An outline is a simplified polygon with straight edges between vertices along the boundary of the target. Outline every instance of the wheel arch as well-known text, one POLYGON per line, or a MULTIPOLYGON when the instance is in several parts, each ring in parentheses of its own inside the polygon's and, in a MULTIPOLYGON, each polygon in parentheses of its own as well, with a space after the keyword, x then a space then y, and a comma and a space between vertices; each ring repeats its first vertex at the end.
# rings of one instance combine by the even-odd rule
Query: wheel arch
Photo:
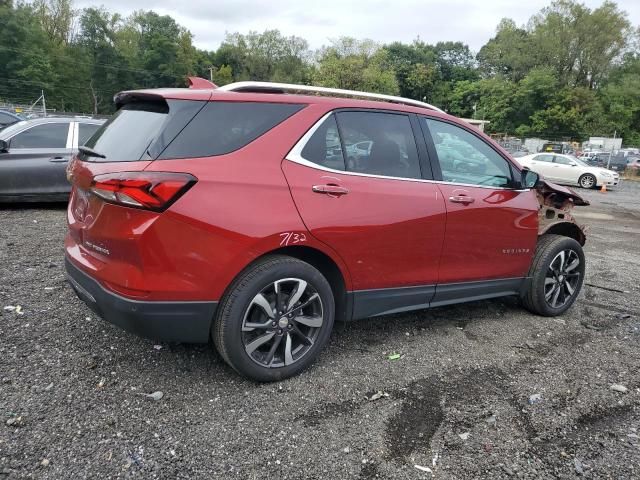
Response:
POLYGON ((348 294, 347 280, 342 270, 336 261, 326 253, 316 248, 308 246, 285 246, 266 253, 263 255, 272 255, 276 254, 290 256, 310 264, 322 273, 330 284, 334 296, 335 304, 336 319, 347 320, 351 319, 352 309, 352 303, 348 294))
POLYGON ((583 230, 575 223, 567 221, 562 221, 553 223, 547 226, 540 232, 539 237, 543 235, 550 234, 558 235, 572 238, 578 242, 583 247, 586 241, 586 236, 583 230))
POLYGON ((236 278, 257 262, 268 256, 277 255, 285 255, 305 262, 311 265, 319 271, 326 278, 330 285, 334 296, 336 320, 350 320, 352 315, 353 306, 352 297, 350 293, 350 278, 344 265, 327 253, 314 246, 304 245, 291 245, 264 251, 254 258, 237 273, 234 278, 228 285, 232 285, 236 278))

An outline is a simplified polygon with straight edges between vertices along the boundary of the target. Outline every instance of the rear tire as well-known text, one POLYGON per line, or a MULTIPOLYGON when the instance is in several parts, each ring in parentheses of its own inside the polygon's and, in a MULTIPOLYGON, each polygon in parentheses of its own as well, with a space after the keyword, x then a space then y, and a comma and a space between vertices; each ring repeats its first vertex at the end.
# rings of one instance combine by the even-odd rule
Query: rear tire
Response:
POLYGON ((529 273, 530 280, 526 290, 521 297, 523 304, 527 310, 542 316, 559 316, 571 307, 578 295, 583 284, 585 269, 585 257, 581 246, 576 240, 564 236, 547 234, 539 239, 534 258, 529 273))
POLYGON ((578 182, 581 187, 586 189, 590 189, 596 187, 597 185, 597 180, 595 176, 591 174, 584 174, 579 178, 578 182))
POLYGON ((295 258, 279 255, 264 257, 243 271, 231 285, 220 303, 212 331, 212 338, 217 349, 225 361, 241 375, 260 382, 277 381, 296 375, 310 366, 328 341, 334 323, 335 309, 334 298, 330 285, 322 274, 312 266, 295 258))

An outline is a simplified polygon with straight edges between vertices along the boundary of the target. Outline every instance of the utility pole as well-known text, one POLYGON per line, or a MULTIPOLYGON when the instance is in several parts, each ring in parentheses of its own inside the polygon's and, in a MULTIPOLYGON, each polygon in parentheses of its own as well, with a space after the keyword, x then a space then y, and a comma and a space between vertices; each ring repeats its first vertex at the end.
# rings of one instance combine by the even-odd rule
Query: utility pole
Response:
POLYGON ((208 67, 208 68, 210 75, 210 80, 213 84, 213 71, 215 67, 213 66, 212 66, 208 67))
POLYGON ((618 130, 614 130, 613 141, 614 139, 613 145, 612 143, 611 148, 609 154, 607 165, 607 169, 609 169, 610 165, 611 158, 613 151, 616 137, 617 131, 618 130))
POLYGON ((42 91, 41 89, 41 96, 43 104, 42 108, 43 112, 43 116, 46 117, 46 102, 43 89, 42 91))

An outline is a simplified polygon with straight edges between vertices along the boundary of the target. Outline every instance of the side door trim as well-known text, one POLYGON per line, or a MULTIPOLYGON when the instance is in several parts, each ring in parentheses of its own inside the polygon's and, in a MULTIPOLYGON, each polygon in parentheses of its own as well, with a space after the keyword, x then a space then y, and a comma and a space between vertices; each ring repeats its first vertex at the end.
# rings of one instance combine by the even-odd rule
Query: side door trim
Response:
POLYGON ((530 280, 526 277, 511 278, 440 284, 366 290, 358 290, 347 292, 348 302, 352 307, 352 315, 348 318, 355 320, 418 310, 423 310, 443 306, 508 296, 519 295, 530 280))

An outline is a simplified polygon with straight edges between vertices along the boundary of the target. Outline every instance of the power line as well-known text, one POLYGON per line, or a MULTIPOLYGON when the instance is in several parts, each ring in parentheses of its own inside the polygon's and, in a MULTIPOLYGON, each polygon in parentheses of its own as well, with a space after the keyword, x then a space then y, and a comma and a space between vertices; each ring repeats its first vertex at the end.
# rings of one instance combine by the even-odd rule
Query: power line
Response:
POLYGON ((31 80, 13 79, 4 77, 0 77, 0 86, 2 86, 2 80, 14 83, 26 84, 31 85, 39 89, 53 89, 51 90, 60 89, 67 90, 69 89, 107 93, 112 95, 118 92, 117 91, 113 91, 88 87, 83 87, 75 86, 64 84, 49 85, 44 82, 33 81, 31 80))
MULTIPOLYGON (((58 58, 75 65, 85 65, 90 67, 99 66, 106 68, 123 71, 127 71, 137 73, 147 73, 153 75, 163 75, 172 77, 176 79, 184 79, 186 76, 171 74, 163 74, 156 71, 141 69, 137 69, 96 62, 85 62, 72 59, 65 55, 60 53, 50 52, 45 52, 47 56, 58 57, 58 58)), ((36 56, 37 54, 33 51, 0 45, 0 50, 4 49, 5 50, 36 56)))

